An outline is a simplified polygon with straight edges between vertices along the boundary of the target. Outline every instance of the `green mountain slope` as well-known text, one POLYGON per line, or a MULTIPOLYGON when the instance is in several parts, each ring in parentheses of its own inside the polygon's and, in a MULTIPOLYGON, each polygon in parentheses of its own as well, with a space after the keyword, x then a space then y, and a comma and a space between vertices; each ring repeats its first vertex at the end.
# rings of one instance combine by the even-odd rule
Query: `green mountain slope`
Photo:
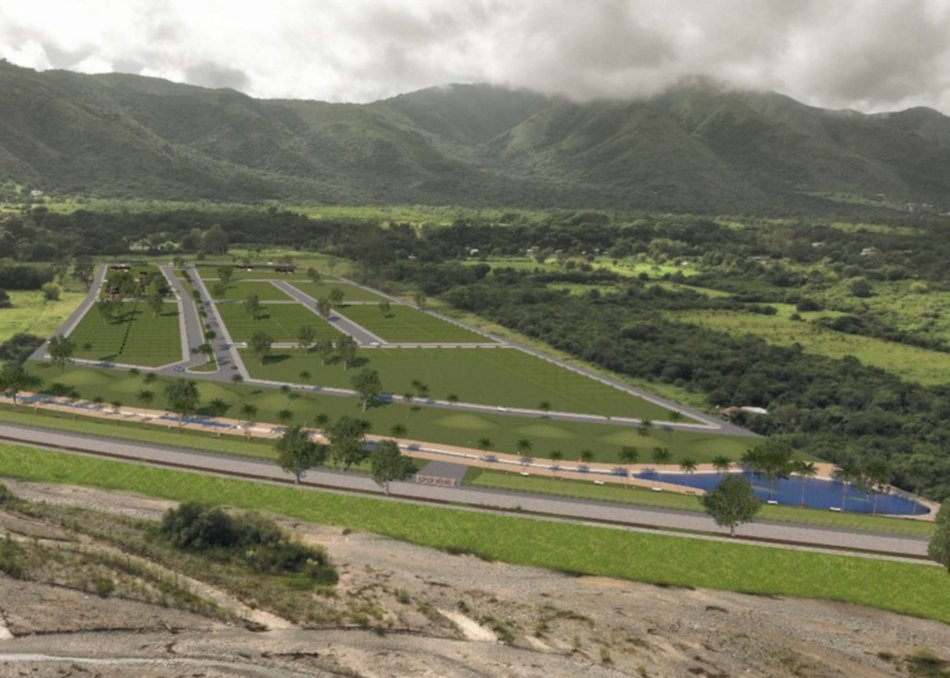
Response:
POLYGON ((666 209, 706 211, 781 211, 823 208, 814 195, 844 194, 872 202, 883 194, 890 205, 924 201, 946 210, 946 188, 950 183, 950 118, 928 108, 873 115, 813 108, 776 93, 731 90, 703 80, 688 81, 650 100, 573 102, 529 92, 482 85, 456 85, 428 89, 365 105, 281 100, 257 100, 231 90, 212 90, 132 75, 83 75, 61 71, 38 72, 0 63, 0 178, 65 193, 186 199, 256 200, 269 198, 358 203, 406 203, 666 209))

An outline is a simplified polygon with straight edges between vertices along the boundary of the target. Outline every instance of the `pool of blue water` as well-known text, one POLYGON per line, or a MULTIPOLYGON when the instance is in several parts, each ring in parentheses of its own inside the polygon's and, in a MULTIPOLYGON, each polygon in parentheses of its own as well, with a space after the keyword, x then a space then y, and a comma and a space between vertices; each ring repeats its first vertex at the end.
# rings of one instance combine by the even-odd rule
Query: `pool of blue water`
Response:
MULTIPOLYGON (((846 485, 842 482, 815 478, 794 478, 776 480, 774 496, 771 492, 769 479, 747 471, 742 473, 750 482, 758 497, 764 501, 773 499, 780 504, 797 506, 803 503, 807 506, 822 509, 840 509, 847 512, 864 513, 874 513, 875 496, 851 484, 846 485)), ((725 475, 719 473, 709 473, 681 474, 644 471, 635 477, 708 490, 714 489, 725 475)), ((877 513, 896 515, 922 515, 930 512, 927 508, 909 499, 891 494, 876 495, 877 513)))

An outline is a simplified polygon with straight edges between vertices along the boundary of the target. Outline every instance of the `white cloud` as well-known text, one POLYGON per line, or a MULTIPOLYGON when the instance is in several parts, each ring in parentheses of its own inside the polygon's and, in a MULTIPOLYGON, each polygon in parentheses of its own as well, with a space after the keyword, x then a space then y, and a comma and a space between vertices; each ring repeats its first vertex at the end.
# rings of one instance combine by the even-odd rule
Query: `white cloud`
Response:
POLYGON ((579 98, 643 96, 688 75, 705 74, 741 85, 776 89, 814 104, 877 110, 916 104, 932 105, 950 113, 950 5, 947 0, 687 0, 414 0, 272 0, 265 4, 243 0, 5 0, 0 8, 0 56, 18 64, 40 69, 54 67, 91 72, 114 70, 159 76, 200 85, 234 87, 255 96, 365 101, 442 83, 484 81, 528 87, 579 98))

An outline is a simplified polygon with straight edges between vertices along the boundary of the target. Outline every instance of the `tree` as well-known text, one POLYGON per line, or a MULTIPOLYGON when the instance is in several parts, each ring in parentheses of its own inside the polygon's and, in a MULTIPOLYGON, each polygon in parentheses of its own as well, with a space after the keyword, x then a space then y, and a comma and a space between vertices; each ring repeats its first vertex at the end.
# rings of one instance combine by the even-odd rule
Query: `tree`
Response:
POLYGON ((351 383, 360 398, 362 411, 365 412, 369 404, 375 400, 382 392, 382 384, 379 375, 377 371, 369 368, 364 368, 351 379, 351 383))
MULTIPOLYGON (((227 295, 228 287, 224 282, 218 281, 212 285, 211 291, 214 299, 224 299, 227 295)), ((200 302, 200 294, 198 299, 195 300, 200 302)))
POLYGON ((161 292, 157 289, 150 291, 146 299, 146 305, 152 313, 153 319, 158 317, 164 307, 164 300, 161 292))
POLYGON ((337 287, 333 287, 329 292, 329 300, 331 304, 335 307, 339 307, 342 303, 344 298, 344 293, 342 289, 337 287))
POLYGON ((476 441, 476 445, 480 450, 485 451, 490 450, 493 444, 490 438, 486 437, 481 437, 476 441))
POLYGON ((326 364, 334 353, 334 347, 332 342, 328 339, 324 339, 316 342, 313 348, 320 356, 321 360, 321 364, 326 364))
POLYGON ((639 459, 639 451, 637 448, 630 446, 625 446, 621 448, 619 455, 619 460, 626 465, 633 465, 637 463, 639 459))
POLYGON ((279 411, 277 416, 280 423, 286 426, 293 420, 294 414, 292 410, 285 408, 279 411))
POLYGON ((776 482, 779 478, 786 479, 790 476, 793 468, 791 457, 793 453, 792 448, 786 444, 770 438, 764 443, 747 451, 743 456, 740 462, 744 467, 756 474, 763 475, 770 480, 770 500, 774 498, 776 482))
POLYGON ((226 286, 230 283, 233 274, 233 270, 232 266, 222 266, 217 268, 217 276, 222 284, 226 286))
POLYGON ((260 364, 263 364, 265 359, 271 351, 272 343, 271 337, 265 331, 259 330, 253 333, 248 345, 252 352, 259 360, 260 364))
POLYGON ((928 546, 928 553, 929 557, 943 566, 947 569, 948 574, 950 574, 950 498, 944 500, 939 509, 935 521, 936 527, 928 546))
POLYGON ((316 336, 316 331, 314 327, 310 325, 305 325, 300 328, 298 332, 298 345, 303 353, 308 352, 314 344, 316 336))
POLYGON ((242 418, 246 419, 245 432, 245 436, 250 436, 250 429, 253 425, 258 413, 258 407, 251 403, 245 403, 240 410, 242 418))
POLYGON ((404 479, 412 473, 413 465, 410 459, 402 455, 397 443, 393 440, 383 440, 378 443, 369 456, 373 478, 376 483, 384 487, 385 493, 389 495, 389 485, 391 481, 404 479))
POLYGON ((183 427, 185 417, 194 413, 197 409, 200 399, 200 395, 197 386, 195 382, 183 379, 179 379, 166 386, 165 393, 169 408, 173 412, 179 414, 179 428, 183 427))
POLYGON ((397 438, 402 438, 406 436, 408 432, 406 426, 398 423, 393 425, 390 429, 390 434, 397 438))
POLYGON ((349 367, 350 363, 355 359, 358 346, 354 338, 348 335, 344 335, 337 343, 336 349, 345 370, 349 367))
POLYGON ((660 465, 666 465, 672 460, 672 454, 669 449, 661 447, 654 447, 652 451, 652 458, 655 464, 660 465))
POLYGON ((742 523, 751 521, 761 507, 761 503, 756 496, 750 483, 745 477, 739 474, 730 474, 722 480, 712 492, 701 498, 701 502, 705 510, 715 521, 718 526, 730 528, 730 534, 734 536, 736 526, 742 523))
POLYGON ((580 461, 586 464, 591 462, 593 460, 594 456, 592 451, 588 449, 585 449, 580 452, 579 457, 580 461))
POLYGON ((549 401, 545 400, 539 403, 538 409, 545 415, 551 410, 551 405, 549 401))
POLYGON ((326 448, 311 441, 310 434, 297 424, 286 428, 276 443, 278 465, 286 472, 293 474, 295 479, 295 484, 299 484, 301 479, 306 471, 314 466, 322 464, 326 454, 326 448))
POLYGON ((641 420, 640 424, 636 429, 638 434, 642 437, 647 437, 650 433, 652 429, 653 425, 652 419, 645 418, 641 420))
POLYGON ((319 316, 325 320, 329 318, 331 312, 332 306, 331 302, 325 298, 319 298, 315 304, 315 308, 319 316))
POLYGON ((867 490, 873 495, 873 508, 872 513, 876 516, 879 495, 887 491, 890 482, 891 474, 891 470, 889 466, 885 461, 878 459, 868 463, 863 470, 862 475, 862 483, 867 490))
POLYGON ((849 462, 835 467, 832 474, 834 479, 842 482, 842 500, 841 509, 843 512, 846 508, 846 503, 849 485, 858 477, 858 471, 856 466, 849 462))
POLYGON ((457 404, 459 401, 459 396, 454 393, 451 393, 447 395, 446 400, 451 404, 457 404))
POLYGON ((11 361, 3 364, 2 368, 0 368, 0 391, 10 395, 15 406, 17 405, 17 395, 20 391, 38 388, 41 383, 40 379, 27 372, 19 362, 11 361))
POLYGON ((558 450, 553 450, 549 456, 552 463, 551 466, 552 473, 556 474, 560 467, 559 463, 564 457, 563 453, 558 450))
POLYGON ((61 335, 56 335, 49 340, 48 346, 48 350, 52 364, 61 367, 61 372, 65 370, 65 366, 70 360, 75 350, 75 344, 69 339, 61 335))
POLYGON ((365 435, 370 429, 369 422, 344 415, 331 424, 326 429, 325 434, 330 443, 330 452, 334 460, 341 465, 344 471, 348 470, 350 466, 361 461, 366 458, 365 443, 365 435))
POLYGON ((806 483, 807 478, 816 476, 818 471, 817 467, 813 462, 797 460, 793 462, 792 472, 799 476, 801 488, 800 506, 804 506, 806 483))
POLYGON ((726 473, 731 469, 732 463, 730 459, 723 455, 718 455, 712 459, 712 465, 715 470, 720 473, 726 473))
POLYGON ((110 298, 100 298, 95 305, 96 309, 103 321, 104 324, 114 320, 122 303, 117 300, 110 298))
POLYGON ((259 296, 255 294, 249 294, 244 301, 244 307, 249 316, 254 319, 257 319, 261 309, 259 296))
POLYGON ((45 301, 57 301, 61 299, 62 289, 58 284, 50 282, 42 285, 41 290, 43 297, 45 301))
POLYGON ((526 439, 519 439, 516 443, 516 450, 520 455, 525 456, 530 452, 533 446, 530 440, 526 439))
POLYGON ((136 400, 142 404, 146 408, 154 402, 155 396, 154 392, 147 389, 143 389, 138 392, 136 396, 136 400))
POLYGON ((671 410, 669 413, 670 421, 674 423, 678 423, 683 420, 683 415, 680 411, 676 410, 671 410))
POLYGON ((691 458, 687 457, 681 459, 679 463, 680 468, 687 476, 687 486, 689 486, 689 479, 691 475, 695 472, 698 466, 697 462, 691 458))
POLYGON ((388 318, 391 313, 391 306, 389 301, 384 300, 379 303, 378 307, 380 312, 383 317, 388 318))
POLYGON ((320 274, 317 269, 313 267, 309 267, 306 271, 306 275, 309 280, 315 284, 319 283, 321 278, 320 274))

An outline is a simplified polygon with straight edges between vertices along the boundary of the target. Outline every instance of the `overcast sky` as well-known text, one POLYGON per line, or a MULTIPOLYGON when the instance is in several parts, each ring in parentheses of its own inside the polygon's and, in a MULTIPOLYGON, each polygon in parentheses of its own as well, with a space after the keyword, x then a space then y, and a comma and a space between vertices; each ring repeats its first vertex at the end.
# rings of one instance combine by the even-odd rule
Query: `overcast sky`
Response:
POLYGON ((36 69, 61 68, 90 73, 120 71, 213 87, 231 87, 256 97, 365 102, 429 86, 455 82, 488 82, 568 95, 576 99, 647 96, 687 75, 708 75, 733 84, 778 90, 815 105, 878 111, 925 104, 950 114, 950 0, 265 0, 1 0, 0 5, 0 58, 36 69))

